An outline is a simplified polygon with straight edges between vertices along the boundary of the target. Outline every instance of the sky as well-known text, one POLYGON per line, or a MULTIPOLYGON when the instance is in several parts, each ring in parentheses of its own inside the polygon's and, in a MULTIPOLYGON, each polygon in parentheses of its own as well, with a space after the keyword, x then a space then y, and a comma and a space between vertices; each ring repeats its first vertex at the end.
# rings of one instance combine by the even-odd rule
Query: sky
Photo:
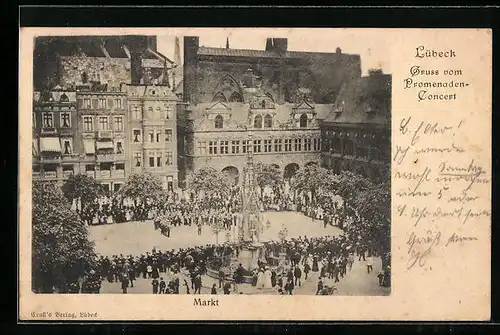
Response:
POLYGON ((324 52, 334 52, 338 46, 344 53, 361 55, 362 75, 367 75, 370 68, 382 69, 384 73, 391 74, 390 59, 388 47, 388 38, 380 30, 362 29, 300 28, 288 29, 254 28, 237 29, 221 28, 203 28, 186 31, 178 29, 170 30, 165 34, 157 35, 157 50, 174 61, 175 35, 180 37, 181 60, 183 56, 183 36, 200 36, 200 46, 225 48, 227 37, 231 48, 238 49, 248 49, 265 50, 266 38, 273 37, 279 37, 288 38, 288 51, 324 52))

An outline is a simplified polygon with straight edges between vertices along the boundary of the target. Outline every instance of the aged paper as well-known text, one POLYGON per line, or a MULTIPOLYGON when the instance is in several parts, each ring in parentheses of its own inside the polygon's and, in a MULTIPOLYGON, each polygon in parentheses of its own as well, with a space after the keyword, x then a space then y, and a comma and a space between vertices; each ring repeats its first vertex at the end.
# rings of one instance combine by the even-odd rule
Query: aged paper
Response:
MULTIPOLYGON (((19 188, 19 308, 21 320, 73 320, 78 321, 129 320, 490 320, 492 31, 484 29, 267 29, 67 28, 22 28, 20 33, 19 188), (247 103, 249 126, 236 127, 231 131, 248 133, 249 145, 241 152, 223 136, 215 147, 209 138, 202 138, 185 151, 195 166, 215 164, 218 160, 239 171, 243 202, 242 220, 231 223, 212 241, 201 241, 202 237, 216 231, 212 222, 207 231, 175 226, 153 232, 154 214, 142 223, 154 234, 150 242, 133 223, 95 225, 91 218, 87 227, 100 255, 146 253, 162 244, 181 249, 186 238, 194 246, 208 244, 245 244, 236 259, 255 269, 256 285, 250 281, 228 295, 217 285, 218 295, 209 294, 206 278, 200 295, 192 294, 195 286, 185 285, 191 294, 174 294, 157 296, 148 268, 137 272, 136 287, 123 294, 121 284, 104 279, 99 293, 35 293, 31 268, 37 267, 32 246, 39 247, 40 241, 33 243, 32 208, 32 180, 65 181, 69 155, 78 160, 79 172, 101 177, 108 172, 106 156, 94 152, 99 171, 80 168, 90 159, 85 135, 77 141, 78 132, 92 131, 97 142, 105 138, 109 119, 114 131, 121 131, 125 121, 126 135, 110 141, 115 155, 133 152, 135 131, 133 105, 138 88, 145 87, 180 100, 192 115, 194 128, 207 121, 219 130, 236 124, 239 104, 247 103), (335 162, 342 161, 339 169, 350 170, 370 178, 379 178, 384 169, 372 168, 378 158, 390 168, 390 218, 389 258, 361 243, 349 244, 353 236, 338 232, 341 251, 331 267, 332 257, 325 251, 324 266, 327 272, 317 273, 317 252, 300 251, 304 242, 282 242, 305 234, 327 245, 335 244, 309 228, 292 229, 301 214, 321 228, 349 232, 349 225, 339 227, 340 214, 329 219, 323 209, 298 210, 296 199, 269 215, 272 205, 253 211, 253 199, 262 199, 250 189, 254 162, 275 163, 287 181, 288 166, 295 174, 313 161, 337 174, 335 162), (157 36, 154 45, 183 40, 183 48, 159 62, 149 44, 146 48, 154 56, 141 58, 142 77, 134 84, 134 50, 91 42, 74 47, 82 62, 69 60, 65 75, 41 78, 52 83, 52 95, 43 101, 43 91, 36 88, 37 68, 47 69, 51 57, 34 62, 36 38, 51 36, 83 36, 87 37, 139 35, 157 36), (123 102, 123 122, 117 112, 104 120, 95 112, 95 129, 90 127, 82 113, 71 119, 66 128, 74 124, 75 135, 64 134, 65 111, 54 117, 53 101, 75 102, 75 114, 85 110, 85 89, 94 83, 118 89, 108 94, 117 111, 117 99, 123 102), (196 43, 198 69, 218 58, 232 64, 245 57, 262 59, 239 74, 218 79, 217 70, 205 73, 185 67, 182 73, 172 64, 186 61, 196 43), (284 266, 284 294, 277 294, 275 287, 266 291, 266 270, 274 265, 253 250, 269 250, 271 230, 275 239, 299 252, 298 260, 276 251, 276 268, 284 266), (303 69, 294 60, 307 58, 311 67, 303 71, 279 70, 291 74, 299 98, 293 98, 286 85, 266 72, 266 58, 284 59, 282 67, 303 69), (280 132, 308 129, 308 140, 276 142, 256 141, 266 126, 280 132), (383 142, 364 130, 367 125, 346 113, 362 109, 366 119, 377 120, 382 109, 389 123, 380 125, 375 134, 389 131, 383 142), (355 73, 360 83, 375 75, 373 93, 351 103, 348 97, 364 86, 350 86, 349 73, 355 73), (309 282, 300 274, 301 286, 286 282, 287 271, 304 268, 305 262, 313 266, 309 282), (114 64, 112 78, 87 70, 94 51, 104 71, 108 61, 114 64), (176 98, 175 85, 179 80, 208 83, 210 89, 184 87, 184 92, 176 98), (319 277, 339 290, 323 297, 316 288, 319 277), (280 156, 290 144, 290 151, 318 151, 298 156, 298 162, 280 156), (55 142, 62 158, 40 158, 39 150, 53 152, 55 142), (339 81, 330 98, 321 91, 335 81, 339 81), (121 60, 108 59, 131 59, 131 67, 120 72, 121 60), (353 272, 341 273, 343 268, 354 257, 353 272), (342 137, 341 149, 334 140, 339 132, 355 138, 342 137), (320 74, 319 65, 342 70, 320 74), (62 79, 74 72, 78 78, 69 84, 62 79), (214 156, 206 160, 195 160, 200 152, 214 156), (393 90, 389 98, 382 95, 384 86, 393 90), (133 79, 124 89, 122 75, 133 79), (64 84, 73 85, 72 93, 58 86, 64 84), (213 94, 213 101, 204 105, 204 98, 213 94), (351 158, 349 143, 357 143, 351 158), (81 145, 83 155, 71 155, 81 145), (157 78, 148 87, 146 76, 157 78), (277 123, 281 113, 286 113, 285 121, 277 123), (264 87, 273 93, 258 95, 264 87), (391 75, 388 87, 382 77, 391 75), (139 291, 143 283, 149 291, 139 291), (226 159, 221 154, 236 154, 226 159), (286 294, 292 285, 294 294, 286 294), (83 106, 76 102, 80 95, 83 106)), ((125 157, 125 174, 142 164, 159 169, 160 157, 150 154, 156 134, 143 128, 144 146, 140 165, 134 165, 138 156, 125 157)), ((104 110, 98 91, 88 88, 89 110, 93 99, 104 110)), ((163 179, 165 188, 171 192, 181 176, 163 179)), ((117 160, 108 171, 111 178, 122 168, 117 160)), ((161 131, 161 142, 180 134, 161 131)), ((106 177, 102 177, 109 190, 119 192, 106 177)), ((63 49, 48 52, 63 58, 63 49)), ((162 164, 168 164, 168 155, 162 152, 162 164)), ((372 188, 375 198, 384 193, 372 188)), ((299 195, 309 199, 310 190, 299 195)), ((364 208, 359 199, 353 203, 364 208)))

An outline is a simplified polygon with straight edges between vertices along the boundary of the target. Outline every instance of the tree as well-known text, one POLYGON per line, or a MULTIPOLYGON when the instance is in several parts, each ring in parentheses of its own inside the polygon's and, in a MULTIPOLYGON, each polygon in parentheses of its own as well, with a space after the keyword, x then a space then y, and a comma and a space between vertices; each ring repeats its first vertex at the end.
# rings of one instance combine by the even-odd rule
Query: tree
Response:
POLYGON ((93 178, 83 174, 76 175, 71 175, 65 182, 62 187, 63 194, 68 200, 70 204, 75 200, 77 200, 77 204, 76 208, 81 218, 89 224, 91 224, 94 217, 99 207, 98 202, 99 198, 105 195, 105 192, 100 182, 97 181, 93 178), (77 205, 79 201, 80 206, 77 205))
POLYGON ((363 192, 373 187, 371 180, 358 174, 348 171, 342 171, 338 177, 337 193, 346 201, 351 205, 354 205, 357 196, 363 192))
POLYGON ((152 204, 157 204, 159 200, 164 197, 164 192, 161 179, 159 177, 148 172, 143 172, 141 173, 133 174, 129 176, 120 191, 123 197, 132 199, 136 208, 140 205, 142 205, 146 208, 152 204))
POLYGON ((314 201, 316 196, 317 192, 325 189, 329 185, 324 182, 328 181, 328 177, 329 173, 327 169, 321 167, 314 164, 306 166, 302 169, 297 172, 292 179, 291 184, 294 190, 301 192, 311 192, 311 200, 314 201))
POLYGON ((257 185, 260 187, 261 193, 261 197, 263 197, 263 191, 266 186, 271 187, 274 191, 279 188, 282 184, 283 180, 282 173, 276 165, 268 164, 260 164, 257 166, 256 181, 257 185))
POLYGON ((53 293, 54 289, 60 292, 66 292, 69 285, 76 282, 78 278, 84 276, 90 268, 94 266, 95 256, 94 243, 89 240, 87 228, 77 213, 71 210, 70 204, 64 196, 60 189, 55 183, 39 182, 35 181, 33 185, 32 212, 32 290, 37 293, 53 293))
POLYGON ((219 243, 219 239, 218 241, 219 234, 224 228, 224 226, 222 220, 217 219, 213 221, 211 225, 212 230, 215 235, 216 239, 216 245, 220 244, 219 243))
POLYGON ((218 194, 224 197, 228 196, 231 188, 231 184, 228 178, 222 173, 210 167, 204 167, 189 175, 188 180, 188 184, 190 189, 197 194, 202 194, 210 196, 214 194, 218 194))
POLYGON ((391 205, 391 195, 389 183, 380 183, 382 184, 375 185, 359 193, 355 201, 354 205, 363 221, 358 223, 360 227, 355 227, 360 234, 372 242, 377 244, 382 253, 390 252, 390 237, 391 205))

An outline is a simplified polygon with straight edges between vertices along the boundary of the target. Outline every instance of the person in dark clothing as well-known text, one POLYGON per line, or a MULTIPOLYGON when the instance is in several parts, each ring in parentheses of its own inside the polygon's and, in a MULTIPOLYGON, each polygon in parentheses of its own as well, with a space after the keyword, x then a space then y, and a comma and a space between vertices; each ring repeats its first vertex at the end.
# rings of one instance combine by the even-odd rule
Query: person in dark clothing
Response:
POLYGON ((277 282, 278 287, 282 289, 283 287, 283 277, 280 277, 277 282))
POLYGON ((216 284, 213 284, 212 288, 211 289, 211 294, 217 294, 216 284))
POLYGON ((218 278, 219 288, 222 288, 224 284, 225 274, 225 273, 221 268, 219 271, 218 278))
POLYGON ((121 286, 123 293, 123 294, 127 294, 127 289, 129 285, 129 280, 127 278, 123 278, 121 285, 121 286))
POLYGON ((153 294, 158 294, 159 288, 159 283, 157 279, 155 279, 157 278, 153 279, 152 284, 153 290, 153 294))
POLYGON ((324 285, 323 287, 323 282, 321 277, 320 277, 318 282, 317 287, 316 295, 320 295, 321 291, 322 292, 324 285))
POLYGON ((288 279, 286 284, 285 285, 285 291, 287 291, 289 295, 292 295, 293 293, 294 288, 294 284, 292 279, 288 279))
POLYGON ((202 284, 201 275, 199 274, 195 277, 194 284, 195 289, 194 293, 195 295, 198 291, 198 294, 201 294, 201 290, 202 284))
POLYGON ((311 270, 311 268, 308 263, 305 263, 304 267, 305 279, 306 281, 308 277, 308 274, 311 270))
POLYGON ((276 272, 273 269, 271 272, 271 283, 272 287, 275 287, 277 282, 276 278, 277 276, 276 272))
POLYGON ((163 294, 165 293, 166 285, 165 281, 164 281, 163 277, 160 278, 159 289, 159 294, 163 294))
POLYGON ((231 286, 230 283, 225 283, 223 287, 223 291, 225 295, 229 295, 231 290, 231 286))
POLYGON ((302 273, 301 269, 297 266, 295 269, 294 273, 295 279, 295 284, 296 286, 298 282, 298 286, 301 286, 301 279, 302 273))

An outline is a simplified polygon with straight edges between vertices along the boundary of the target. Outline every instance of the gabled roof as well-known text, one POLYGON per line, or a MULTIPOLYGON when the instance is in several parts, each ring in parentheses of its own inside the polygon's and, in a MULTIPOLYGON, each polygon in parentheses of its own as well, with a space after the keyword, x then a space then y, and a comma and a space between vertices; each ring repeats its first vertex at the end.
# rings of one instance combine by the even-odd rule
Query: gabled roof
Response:
POLYGON ((238 49, 207 47, 202 46, 198 48, 197 55, 214 56, 237 57, 266 58, 283 58, 294 59, 307 58, 321 56, 330 58, 349 57, 360 57, 359 55, 347 54, 339 53, 341 54, 333 53, 305 52, 291 51, 287 51, 283 53, 272 51, 259 50, 243 49, 238 49))
POLYGON ((391 111, 391 90, 392 76, 385 74, 375 74, 354 80, 344 84, 329 114, 324 121, 328 123, 351 124, 358 124, 362 123, 371 124, 384 124, 390 121, 391 111), (368 113, 367 107, 372 105, 373 113, 368 113))

